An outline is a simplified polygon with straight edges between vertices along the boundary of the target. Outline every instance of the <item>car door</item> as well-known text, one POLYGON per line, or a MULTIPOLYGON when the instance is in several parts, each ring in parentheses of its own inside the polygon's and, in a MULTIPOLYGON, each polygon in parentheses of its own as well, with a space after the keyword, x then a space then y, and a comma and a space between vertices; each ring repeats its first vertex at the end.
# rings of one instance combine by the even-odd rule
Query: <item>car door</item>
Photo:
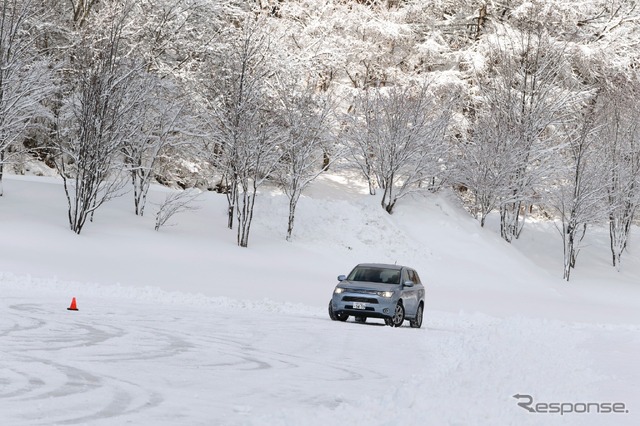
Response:
POLYGON ((418 271, 414 271, 415 277, 415 288, 417 292, 417 299, 416 304, 417 302, 416 309, 419 304, 419 302, 424 301, 425 293, 425 289, 417 272, 418 271))
POLYGON ((403 301, 405 310, 405 314, 410 316, 414 316, 417 309, 417 291, 415 283, 412 278, 415 278, 415 272, 412 270, 407 268, 403 270, 402 280, 403 286, 403 301), (411 281, 414 282, 414 285, 410 287, 403 284, 407 281, 411 281))

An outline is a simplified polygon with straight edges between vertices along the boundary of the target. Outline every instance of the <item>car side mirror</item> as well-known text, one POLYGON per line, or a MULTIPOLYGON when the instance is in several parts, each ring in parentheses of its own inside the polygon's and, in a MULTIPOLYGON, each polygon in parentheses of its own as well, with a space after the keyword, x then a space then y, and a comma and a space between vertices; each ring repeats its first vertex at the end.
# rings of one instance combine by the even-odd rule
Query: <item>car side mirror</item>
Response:
POLYGON ((344 275, 340 275, 337 277, 338 281, 342 282, 340 281, 344 281, 346 280, 346 276, 344 275))
POLYGON ((410 280, 408 280, 403 283, 405 287, 412 287, 414 286, 414 282, 410 280))

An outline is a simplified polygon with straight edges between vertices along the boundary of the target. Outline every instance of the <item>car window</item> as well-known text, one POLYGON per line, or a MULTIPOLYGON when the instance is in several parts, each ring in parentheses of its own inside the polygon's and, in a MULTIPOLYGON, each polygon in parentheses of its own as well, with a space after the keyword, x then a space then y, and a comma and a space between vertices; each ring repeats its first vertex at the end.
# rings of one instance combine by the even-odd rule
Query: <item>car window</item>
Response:
POLYGON ((415 270, 410 269, 409 271, 408 269, 408 274, 409 278, 413 283, 418 284, 419 284, 419 278, 418 278, 416 273, 415 270))
POLYGON ((349 275, 347 279, 350 281, 358 281, 379 282, 379 270, 372 268, 360 267, 356 267, 349 275))
POLYGON ((356 267, 349 275, 346 279, 350 281, 371 282, 377 283, 398 284, 400 283, 400 271, 395 269, 391 269, 371 267, 356 267))
POLYGON ((400 270, 386 269, 379 274, 383 283, 394 284, 399 284, 400 282, 400 270))

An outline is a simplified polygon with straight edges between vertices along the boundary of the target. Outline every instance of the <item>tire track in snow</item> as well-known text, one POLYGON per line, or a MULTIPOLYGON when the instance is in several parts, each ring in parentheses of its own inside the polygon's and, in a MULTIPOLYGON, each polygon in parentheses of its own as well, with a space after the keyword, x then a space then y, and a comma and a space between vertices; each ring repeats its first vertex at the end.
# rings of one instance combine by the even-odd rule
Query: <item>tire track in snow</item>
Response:
MULTIPOLYGON (((10 334, 33 330, 43 327, 46 323, 46 321, 35 317, 23 315, 14 315, 10 314, 9 316, 3 316, 2 320, 12 324, 12 327, 1 323, 2 330, 0 330, 0 337, 10 336, 10 334)), ((35 305, 21 304, 23 305, 15 305, 9 306, 9 310, 24 310, 26 311, 30 308, 34 308, 35 305)))
POLYGON ((133 328, 133 333, 121 327, 102 323, 96 326, 86 323, 97 319, 90 318, 62 316, 38 304, 18 304, 9 306, 9 316, 0 326, 0 336, 10 341, 10 345, 4 345, 2 352, 10 367, 0 368, 0 400, 9 401, 1 416, 8 421, 14 420, 31 424, 84 424, 90 421, 133 414, 160 405, 164 399, 161 394, 128 380, 100 373, 105 358, 95 355, 108 355, 106 361, 119 362, 130 360, 142 361, 158 357, 170 357, 187 350, 182 339, 156 329, 133 328), (124 339, 139 341, 142 334, 148 351, 140 350, 139 356, 107 353, 120 346, 113 341, 124 339))
MULTIPOLYGON (((219 332, 215 335, 200 335, 191 337, 199 340, 199 345, 208 349, 212 358, 221 358, 225 361, 201 364, 199 368, 225 369, 228 373, 230 366, 238 371, 267 370, 274 370, 273 374, 279 374, 283 373, 294 374, 296 370, 303 371, 317 371, 318 377, 324 380, 328 377, 336 381, 355 381, 367 378, 375 380, 383 379, 387 376, 375 370, 367 368, 362 362, 346 363, 347 360, 330 361, 319 355, 317 360, 305 353, 298 354, 293 350, 286 351, 288 344, 287 339, 281 343, 282 350, 277 350, 273 348, 268 334, 257 335, 250 330, 264 328, 266 319, 262 317, 259 324, 247 323, 242 326, 243 333, 239 333, 236 327, 234 333, 219 332)), ((272 338, 281 339, 285 336, 291 334, 295 336, 291 341, 300 343, 301 338, 303 342, 308 339, 311 346, 315 338, 304 330, 316 323, 318 317, 296 317, 295 321, 288 328, 279 330, 272 338)), ((283 321, 280 317, 276 321, 283 321)))
POLYGON ((121 328, 104 325, 98 327, 84 323, 79 320, 70 321, 53 320, 62 317, 49 310, 43 309, 40 305, 26 304, 9 306, 12 311, 18 311, 12 316, 19 321, 26 318, 35 323, 31 326, 17 326, 10 330, 6 330, 5 333, 22 334, 29 332, 26 337, 14 336, 14 340, 22 341, 24 346, 22 350, 36 351, 40 350, 51 351, 98 345, 111 339, 125 335, 126 331, 121 328))

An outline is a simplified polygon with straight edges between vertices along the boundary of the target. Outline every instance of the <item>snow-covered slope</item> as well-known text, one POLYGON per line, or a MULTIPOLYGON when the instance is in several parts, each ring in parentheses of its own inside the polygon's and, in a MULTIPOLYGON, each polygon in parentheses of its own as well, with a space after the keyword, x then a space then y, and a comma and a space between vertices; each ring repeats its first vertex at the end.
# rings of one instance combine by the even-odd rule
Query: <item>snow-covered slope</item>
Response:
MULTIPOLYGON (((149 204, 146 218, 133 215, 131 197, 117 198, 101 208, 79 236, 68 230, 63 190, 56 178, 8 177, 0 204, 0 298, 3 365, 0 370, 0 412, 5 424, 329 424, 637 424, 640 419, 640 368, 634 360, 640 352, 640 287, 635 282, 640 265, 631 252, 619 272, 607 265, 606 234, 595 229, 570 283, 561 280, 560 238, 549 223, 532 223, 514 245, 505 244, 491 229, 481 229, 450 194, 417 196, 400 202, 394 215, 387 215, 352 175, 325 175, 315 182, 299 205, 293 242, 285 242, 287 201, 276 189, 260 193, 248 249, 235 246, 235 232, 226 229, 226 198, 218 194, 202 193, 196 210, 174 217, 175 226, 153 231, 155 206, 149 204), (367 325, 330 322, 325 309, 338 275, 364 261, 402 263, 416 267, 427 286, 427 309, 423 329, 390 329, 373 320, 367 325), (624 413, 566 413, 531 413, 518 406, 513 394, 528 394, 540 403, 625 403, 624 413), (66 311, 72 296, 78 298, 79 312, 66 311)), ((160 203, 168 189, 156 187, 149 196, 152 203, 160 203)))

